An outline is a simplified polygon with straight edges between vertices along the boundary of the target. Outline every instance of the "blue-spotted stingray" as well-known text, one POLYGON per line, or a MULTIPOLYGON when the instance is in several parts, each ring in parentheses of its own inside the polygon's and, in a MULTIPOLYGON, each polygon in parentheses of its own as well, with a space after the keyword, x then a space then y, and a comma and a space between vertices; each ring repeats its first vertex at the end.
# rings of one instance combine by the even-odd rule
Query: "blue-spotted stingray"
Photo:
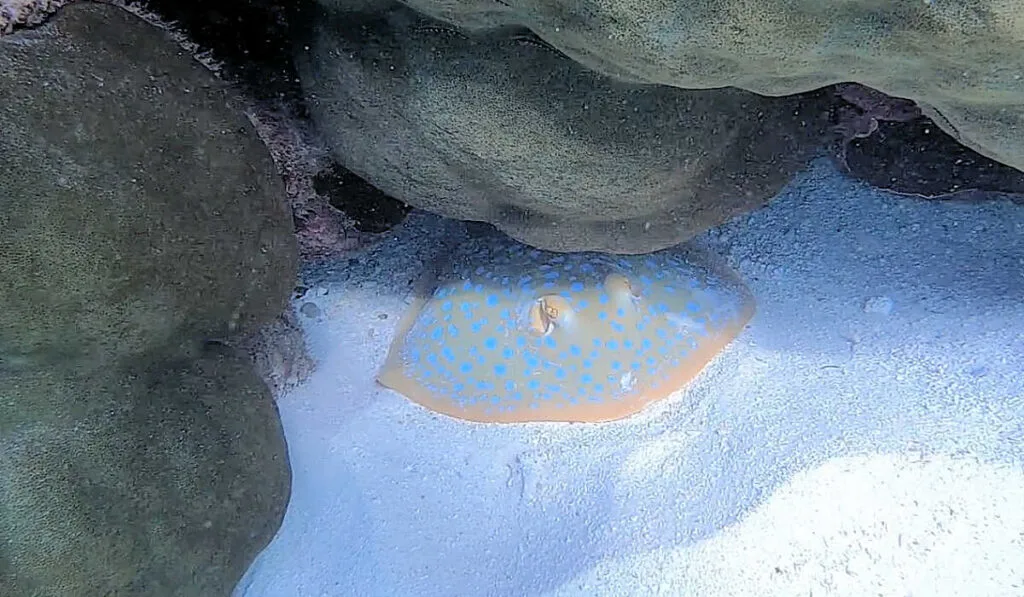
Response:
POLYGON ((754 299, 733 270, 694 249, 670 249, 643 255, 613 255, 598 253, 556 253, 535 249, 507 238, 476 238, 457 246, 423 283, 423 290, 401 321, 378 381, 428 409, 465 420, 503 423, 541 421, 596 422, 624 418, 686 386, 741 331, 754 314, 754 299))

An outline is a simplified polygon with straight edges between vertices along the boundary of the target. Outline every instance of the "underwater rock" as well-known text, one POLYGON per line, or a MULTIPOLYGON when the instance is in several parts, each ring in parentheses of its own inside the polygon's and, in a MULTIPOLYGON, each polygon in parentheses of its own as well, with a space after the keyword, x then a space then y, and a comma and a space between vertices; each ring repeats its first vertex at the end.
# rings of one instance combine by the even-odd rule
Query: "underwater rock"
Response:
MULTIPOLYGON (((769 96, 794 95, 841 82, 857 82, 893 96, 911 99, 944 131, 981 155, 1024 170, 1024 144, 1020 131, 1024 126, 1024 16, 1019 3, 1002 0, 976 0, 956 2, 848 0, 838 3, 815 0, 681 0, 660 3, 623 0, 408 0, 404 3, 425 14, 476 34, 496 36, 498 32, 524 27, 581 64, 624 81, 651 83, 689 89, 706 89, 730 86, 769 96)), ((317 0, 331 9, 364 10, 375 3, 371 0, 317 0)))
POLYGON ((288 497, 290 477, 283 434, 270 392, 244 356, 215 341, 260 328, 284 310, 295 280, 296 248, 280 179, 266 150, 224 86, 162 31, 120 8, 107 4, 73 3, 40 27, 0 37, 0 255, 0 484, 0 595, 226 595, 279 525, 288 497))
POLYGON ((311 36, 297 42, 298 69, 314 121, 330 144, 336 161, 392 198, 447 217, 491 223, 517 240, 546 250, 644 253, 671 246, 766 203, 820 150, 826 136, 829 96, 825 93, 786 98, 769 98, 736 89, 688 90, 621 82, 591 71, 525 32, 505 31, 468 36, 401 8, 370 16, 321 12, 309 17, 311 36))

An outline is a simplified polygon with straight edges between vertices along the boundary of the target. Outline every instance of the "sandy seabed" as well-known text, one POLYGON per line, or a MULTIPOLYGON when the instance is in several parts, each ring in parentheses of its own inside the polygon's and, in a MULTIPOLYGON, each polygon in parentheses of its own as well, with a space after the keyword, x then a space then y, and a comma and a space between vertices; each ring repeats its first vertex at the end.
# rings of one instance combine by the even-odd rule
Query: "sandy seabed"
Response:
POLYGON ((626 420, 603 424, 480 425, 433 414, 373 381, 425 260, 436 254, 451 229, 438 218, 416 212, 381 245, 310 273, 311 290, 294 304, 319 367, 309 381, 279 399, 293 470, 293 493, 283 527, 237 587, 234 597, 379 596, 396 597, 673 596, 1024 596, 1024 207, 1000 200, 969 204, 898 197, 846 179, 822 160, 794 180, 768 207, 704 235, 696 242, 728 258, 758 299, 758 312, 746 331, 686 390, 626 420))

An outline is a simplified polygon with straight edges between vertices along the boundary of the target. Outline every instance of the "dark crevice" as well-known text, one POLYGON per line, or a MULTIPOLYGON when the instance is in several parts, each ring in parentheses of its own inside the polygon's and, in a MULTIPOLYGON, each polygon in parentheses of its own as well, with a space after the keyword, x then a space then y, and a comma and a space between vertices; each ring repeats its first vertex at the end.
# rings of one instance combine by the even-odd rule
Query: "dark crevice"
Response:
POLYGON ((142 0, 139 5, 156 14, 180 30, 222 66, 221 76, 228 81, 243 86, 248 94, 259 100, 287 99, 301 103, 301 93, 292 59, 295 24, 309 0, 292 1, 256 0, 223 0, 216 2, 205 0, 142 0))
POLYGON ((852 175, 874 186, 899 193, 927 197, 972 198, 983 193, 1017 194, 1017 201, 1024 197, 1024 172, 986 157, 963 145, 924 116, 907 122, 879 122, 877 130, 869 136, 852 140, 846 150, 846 164, 852 175))
POLYGON ((319 195, 326 197, 331 205, 353 220, 354 227, 361 232, 378 233, 385 232, 401 222, 412 208, 407 204, 384 193, 354 173, 339 165, 333 166, 317 174, 313 181, 314 189, 319 195))

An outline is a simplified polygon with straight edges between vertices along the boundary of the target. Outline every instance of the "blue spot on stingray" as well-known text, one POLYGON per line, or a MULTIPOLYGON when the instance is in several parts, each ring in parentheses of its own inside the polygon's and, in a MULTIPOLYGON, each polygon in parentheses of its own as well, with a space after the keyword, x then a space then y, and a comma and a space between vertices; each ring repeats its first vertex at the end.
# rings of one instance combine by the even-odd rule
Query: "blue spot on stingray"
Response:
POLYGON ((484 341, 484 347, 490 350, 493 350, 497 348, 497 340, 493 337, 487 337, 484 341))
POLYGON ((599 303, 602 304, 607 304, 609 301, 609 297, 607 293, 601 293, 599 296, 599 303))
POLYGON ((525 360, 527 365, 532 368, 535 368, 539 365, 539 361, 537 357, 533 355, 527 355, 525 360))
POLYGON ((507 359, 511 359, 514 355, 514 351, 510 348, 506 347, 502 349, 502 356, 507 359))
POLYGON ((572 344, 569 349, 570 353, 574 356, 580 356, 581 354, 581 350, 579 346, 575 344, 572 344))
POLYGON ((457 337, 459 333, 458 329, 455 325, 449 324, 448 329, 448 334, 453 338, 457 337))
POLYGON ((450 301, 444 301, 441 306, 441 310, 446 312, 451 310, 452 308, 452 302, 450 301))
POLYGON ((531 379, 528 383, 528 388, 532 390, 536 390, 540 388, 540 383, 539 381, 535 379, 531 379))
POLYGON ((630 366, 632 370, 636 371, 640 370, 642 366, 639 362, 632 362, 630 366))
POLYGON ((691 301, 687 303, 686 307, 689 311, 693 312, 697 312, 701 310, 699 304, 693 301, 691 301))
POLYGON ((472 364, 468 362, 464 362, 460 367, 460 371, 463 373, 468 373, 473 370, 473 366, 472 364))
POLYGON ((591 368, 593 364, 590 360, 583 360, 582 364, 583 368, 587 369, 591 368))
POLYGON ((591 383, 593 378, 590 374, 586 373, 585 373, 580 377, 581 381, 583 384, 587 384, 591 383))
POLYGON ((492 294, 487 297, 486 302, 487 306, 495 306, 499 303, 499 299, 497 295, 492 294))
POLYGON ((557 346, 557 342, 553 337, 549 336, 547 337, 546 337, 544 341, 546 346, 550 348, 554 348, 557 346))
POLYGON ((599 393, 604 391, 604 385, 600 383, 594 384, 593 388, 595 392, 599 393))
POLYGON ((598 314, 598 318, 601 320, 606 320, 608 316, 606 311, 601 310, 598 314))
POLYGON ((618 348, 618 342, 614 340, 608 340, 605 344, 606 347, 610 350, 617 350, 618 348))
POLYGON ((615 331, 620 333, 625 331, 625 330, 624 326, 620 323, 614 321, 610 323, 610 327, 615 331))
POLYGON ((507 392, 512 392, 514 391, 516 387, 516 383, 514 381, 510 380, 506 380, 504 386, 507 392))
POLYGON ((580 299, 578 302, 578 306, 580 309, 584 309, 588 307, 589 306, 589 302, 585 299, 580 299))
POLYGON ((503 376, 507 373, 507 369, 506 365, 500 363, 495 365, 494 366, 494 373, 499 376, 503 376))
POLYGON ((556 378, 561 379, 565 379, 566 375, 565 370, 560 368, 555 371, 556 378))
POLYGON ((624 317, 625 315, 625 311, 623 308, 619 307, 616 311, 616 315, 619 317, 624 317))
POLYGON ((573 292, 581 292, 585 289, 583 284, 579 282, 574 282, 576 283, 571 284, 570 289, 573 292))
POLYGON ((431 335, 431 338, 436 341, 440 341, 443 337, 443 330, 440 328, 434 328, 431 335))
POLYGON ((546 273, 542 276, 546 279, 551 280, 557 279, 560 277, 560 273, 556 271, 550 271, 546 273))
POLYGON ((633 341, 629 339, 625 339, 624 341, 623 339, 623 348, 626 349, 632 349, 634 345, 633 341))
POLYGON ((611 366, 612 370, 619 370, 621 367, 621 363, 616 360, 611 362, 611 366))

